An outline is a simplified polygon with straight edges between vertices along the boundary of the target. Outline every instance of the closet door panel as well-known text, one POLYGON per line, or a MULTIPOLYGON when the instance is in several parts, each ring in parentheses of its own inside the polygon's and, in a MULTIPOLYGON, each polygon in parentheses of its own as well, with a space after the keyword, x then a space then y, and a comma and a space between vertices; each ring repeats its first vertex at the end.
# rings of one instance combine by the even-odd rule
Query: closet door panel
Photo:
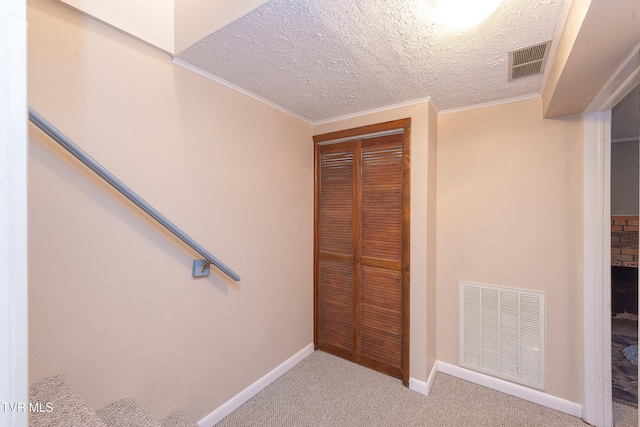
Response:
POLYGON ((401 379, 408 387, 409 377, 409 177, 410 168, 408 144, 410 131, 410 119, 402 119, 355 129, 314 136, 316 145, 315 158, 315 189, 314 340, 317 348, 401 379))
POLYGON ((362 257, 402 262, 403 181, 403 160, 402 135, 391 135, 362 141, 362 233, 362 257))
POLYGON ((318 201, 317 226, 318 249, 316 271, 318 287, 316 297, 317 323, 316 330, 318 348, 354 360, 354 267, 354 249, 355 185, 354 143, 344 143, 320 148, 317 168, 320 172, 318 201))
POLYGON ((362 266, 361 303, 361 358, 378 362, 388 367, 385 371, 391 375, 399 377, 401 366, 401 350, 402 332, 401 309, 401 271, 384 269, 375 267, 362 266))
POLYGON ((319 286, 319 320, 318 345, 320 349, 326 349, 335 353, 341 351, 351 356, 353 352, 353 270, 351 263, 320 259, 319 286))
POLYGON ((363 363, 394 376, 400 377, 402 360, 402 278, 403 242, 403 223, 404 205, 403 200, 404 160, 402 135, 389 135, 384 137, 372 138, 362 142, 361 185, 362 201, 361 208, 362 228, 361 250, 362 256, 360 312, 361 359, 363 363))

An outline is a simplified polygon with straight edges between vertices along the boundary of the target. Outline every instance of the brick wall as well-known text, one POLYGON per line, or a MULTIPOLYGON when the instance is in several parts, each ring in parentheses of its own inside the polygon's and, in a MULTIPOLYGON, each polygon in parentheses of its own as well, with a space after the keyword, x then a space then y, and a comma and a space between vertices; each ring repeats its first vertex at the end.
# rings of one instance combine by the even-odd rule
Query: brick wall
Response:
POLYGON ((638 240, 639 220, 639 216, 611 216, 611 266, 618 266, 638 268, 638 240))

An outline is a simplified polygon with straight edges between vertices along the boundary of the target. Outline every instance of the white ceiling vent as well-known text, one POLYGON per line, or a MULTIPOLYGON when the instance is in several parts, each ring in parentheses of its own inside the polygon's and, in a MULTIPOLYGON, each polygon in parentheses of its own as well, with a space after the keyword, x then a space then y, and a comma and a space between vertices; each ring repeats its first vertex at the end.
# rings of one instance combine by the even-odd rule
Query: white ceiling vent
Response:
POLYGON ((542 74, 548 55, 550 49, 551 41, 550 41, 509 52, 509 81, 515 80, 521 78, 542 74))

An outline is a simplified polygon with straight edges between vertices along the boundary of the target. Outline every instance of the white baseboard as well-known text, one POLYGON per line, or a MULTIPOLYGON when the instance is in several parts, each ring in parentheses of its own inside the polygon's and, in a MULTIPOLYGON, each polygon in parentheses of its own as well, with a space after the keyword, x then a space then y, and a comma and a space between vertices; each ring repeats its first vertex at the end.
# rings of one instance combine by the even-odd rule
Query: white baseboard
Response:
POLYGON ((437 363, 438 371, 447 374, 517 397, 581 418, 582 416, 582 405, 578 403, 573 402, 516 384, 453 365, 439 361, 437 363))
POLYGON ((428 396, 438 371, 438 361, 436 361, 432 369, 426 382, 416 379, 412 377, 409 380, 409 389, 413 390, 426 396, 428 396))
MULTIPOLYGON (((440 361, 436 361, 426 382, 413 378, 409 379, 409 388, 424 395, 428 396, 438 371, 517 397, 578 417, 582 418, 582 406, 578 403, 573 402, 503 380, 440 361)), ((199 427, 212 427, 232 412, 313 352, 315 346, 311 343, 264 376, 198 422, 199 427)))
POLYGON ((413 390, 426 396, 428 396, 429 392, 429 389, 427 383, 423 381, 410 377, 409 382, 409 389, 413 390))
POLYGON ((205 417, 198 422, 199 427, 212 427, 232 412, 282 375, 309 355, 314 352, 314 344, 311 343, 261 378, 205 417))
POLYGON ((439 364, 440 362, 436 360, 433 366, 429 376, 427 380, 427 385, 428 393, 430 393, 432 387, 439 369, 439 364))

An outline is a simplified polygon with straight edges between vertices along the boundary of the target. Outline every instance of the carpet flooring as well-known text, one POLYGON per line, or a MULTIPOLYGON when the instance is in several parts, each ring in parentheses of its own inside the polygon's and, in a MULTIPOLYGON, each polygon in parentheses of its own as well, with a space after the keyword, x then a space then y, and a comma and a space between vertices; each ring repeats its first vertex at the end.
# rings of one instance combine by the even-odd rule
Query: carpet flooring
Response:
MULTIPOLYGON (((240 426, 281 427, 366 427, 389 427, 406 426, 437 427, 480 426, 511 427, 524 426, 556 427, 587 426, 582 419, 557 411, 441 373, 437 374, 431 392, 428 397, 402 386, 401 381, 317 350, 216 425, 220 427, 240 426)), ((618 417, 617 427, 637 427, 637 410, 624 405, 615 408, 623 411, 618 417)))
MULTIPOLYGON (((73 386, 69 383, 64 375, 56 375, 34 382, 29 387, 29 401, 31 405, 40 405, 43 410, 30 411, 28 421, 29 427, 198 427, 197 423, 184 413, 180 411, 174 412, 159 422, 144 408, 130 398, 121 399, 96 411, 94 411, 73 386)), ((0 426, 5 426, 0 421, 0 426)))

